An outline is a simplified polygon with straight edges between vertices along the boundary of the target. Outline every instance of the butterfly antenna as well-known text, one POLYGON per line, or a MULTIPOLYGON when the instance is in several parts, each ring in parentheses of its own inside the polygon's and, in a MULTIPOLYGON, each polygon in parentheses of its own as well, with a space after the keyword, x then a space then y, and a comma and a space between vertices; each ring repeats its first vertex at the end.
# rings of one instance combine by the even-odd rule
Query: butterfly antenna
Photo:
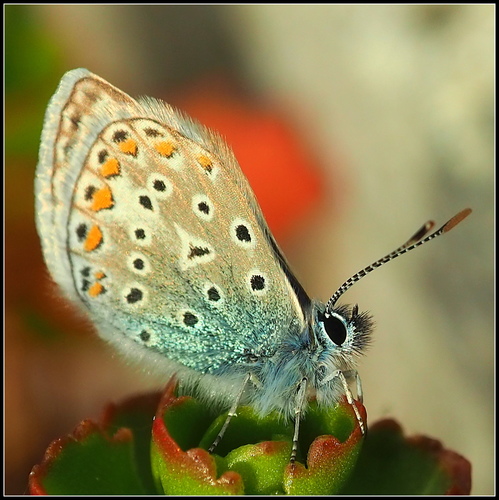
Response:
POLYGON ((451 230, 471 213, 471 209, 467 208, 458 213, 447 222, 438 230, 427 236, 428 232, 436 225, 433 221, 429 221, 422 226, 407 242, 392 252, 356 273, 341 285, 338 290, 334 293, 327 303, 325 309, 326 312, 331 312, 338 299, 342 295, 355 283, 375 269, 396 258, 451 230))

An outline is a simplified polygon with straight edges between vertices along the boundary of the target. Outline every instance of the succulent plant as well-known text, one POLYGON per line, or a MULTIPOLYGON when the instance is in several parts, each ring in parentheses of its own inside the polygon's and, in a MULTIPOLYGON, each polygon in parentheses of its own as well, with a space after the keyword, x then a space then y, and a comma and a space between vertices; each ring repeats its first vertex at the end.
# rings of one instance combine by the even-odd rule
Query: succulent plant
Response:
MULTIPOLYGON (((71 435, 53 441, 48 448, 41 464, 34 466, 29 478, 29 493, 34 494, 129 495, 148 494, 197 495, 220 494, 323 494, 469 494, 471 487, 471 466, 467 460, 454 452, 445 450, 438 441, 425 437, 405 438, 399 425, 394 420, 383 420, 370 427, 366 437, 362 434, 351 406, 344 399, 335 408, 321 408, 312 402, 301 424, 298 460, 293 464, 289 461, 294 427, 274 413, 259 419, 250 407, 241 407, 214 453, 210 454, 206 451, 223 424, 227 414, 214 416, 207 406, 191 396, 176 396, 175 380, 171 379, 163 394, 156 393, 133 398, 119 405, 108 405, 99 423, 83 420, 71 435)), ((361 415, 366 419, 365 407, 357 403, 361 415)))

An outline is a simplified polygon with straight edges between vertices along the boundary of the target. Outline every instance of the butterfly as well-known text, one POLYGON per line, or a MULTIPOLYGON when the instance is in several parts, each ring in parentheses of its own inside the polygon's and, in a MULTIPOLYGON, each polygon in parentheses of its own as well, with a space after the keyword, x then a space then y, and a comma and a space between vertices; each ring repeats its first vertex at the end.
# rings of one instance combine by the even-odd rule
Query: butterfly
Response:
POLYGON ((240 403, 250 404, 260 416, 276 410, 285 418, 295 419, 295 430, 291 461, 297 456, 299 422, 311 397, 315 397, 320 405, 332 406, 345 394, 364 433, 366 427, 355 405, 348 381, 357 380, 357 398, 363 398, 355 361, 368 345, 373 327, 372 315, 349 305, 337 305, 338 298, 358 280, 376 268, 450 230, 472 212, 464 209, 434 233, 428 234, 434 223, 427 223, 402 246, 349 278, 326 303, 310 298, 293 273, 267 225, 255 197, 232 152, 221 137, 160 100, 149 98, 134 99, 84 68, 66 72, 48 106, 45 117, 35 181, 36 222, 47 267, 64 294, 88 314, 100 336, 128 357, 167 377, 173 374, 186 386, 194 388, 207 400, 220 401, 231 407, 225 424, 209 451, 214 450, 240 403))

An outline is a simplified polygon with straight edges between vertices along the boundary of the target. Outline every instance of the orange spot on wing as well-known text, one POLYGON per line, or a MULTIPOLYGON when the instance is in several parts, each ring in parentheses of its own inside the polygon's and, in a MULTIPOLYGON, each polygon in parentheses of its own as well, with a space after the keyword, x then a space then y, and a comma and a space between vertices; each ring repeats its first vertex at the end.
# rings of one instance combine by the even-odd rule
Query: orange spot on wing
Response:
POLYGON ((94 275, 97 280, 104 278, 106 276, 104 272, 100 271, 98 273, 97 271, 94 275))
POLYGON ((110 158, 102 165, 101 170, 101 174, 105 177, 109 177, 120 174, 120 165, 117 159, 113 158, 110 158))
POLYGON ((91 208, 92 210, 97 211, 104 209, 110 208, 114 205, 114 201, 113 201, 111 189, 107 185, 94 193, 92 197, 93 202, 91 208))
POLYGON ((96 282, 88 289, 88 293, 91 297, 95 297, 101 294, 104 290, 104 289, 103 285, 97 282, 96 282))
POLYGON ((135 156, 137 153, 137 144, 135 140, 131 139, 126 140, 119 143, 119 148, 123 153, 128 154, 135 156))
POLYGON ((198 161, 203 168, 204 169, 209 172, 211 172, 213 167, 212 162, 209 158, 203 155, 202 155, 198 157, 198 161))
POLYGON ((176 149, 175 145, 172 142, 168 141, 159 141, 161 142, 157 142, 154 146, 156 150, 161 156, 170 157, 176 149))
POLYGON ((93 226, 89 231, 84 244, 84 250, 89 252, 95 250, 101 243, 103 239, 102 232, 98 226, 93 226))

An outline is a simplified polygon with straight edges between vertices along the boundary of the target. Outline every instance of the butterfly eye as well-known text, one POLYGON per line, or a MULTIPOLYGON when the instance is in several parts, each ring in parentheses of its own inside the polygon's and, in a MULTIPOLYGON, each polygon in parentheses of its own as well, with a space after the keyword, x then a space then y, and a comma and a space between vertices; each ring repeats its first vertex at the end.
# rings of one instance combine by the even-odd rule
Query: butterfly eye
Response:
POLYGON ((324 328, 328 336, 337 346, 341 346, 345 342, 347 335, 347 326, 345 320, 340 316, 334 313, 325 313, 323 317, 323 322, 324 328))

